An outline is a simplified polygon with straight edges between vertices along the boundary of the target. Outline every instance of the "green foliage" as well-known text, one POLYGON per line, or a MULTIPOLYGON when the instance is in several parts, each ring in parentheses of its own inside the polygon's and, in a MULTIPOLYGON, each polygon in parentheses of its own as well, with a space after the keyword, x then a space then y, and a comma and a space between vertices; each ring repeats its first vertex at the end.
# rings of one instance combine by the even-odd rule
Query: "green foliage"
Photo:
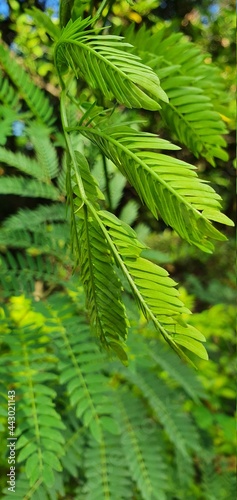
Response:
POLYGON ((167 149, 175 150, 177 147, 148 133, 139 134, 128 128, 124 127, 120 130, 111 128, 104 130, 79 127, 80 131, 95 142, 101 149, 118 167, 136 189, 141 199, 148 207, 156 218, 158 213, 167 224, 171 225, 179 234, 189 242, 195 244, 205 251, 212 251, 213 245, 208 242, 207 238, 223 239, 222 235, 210 224, 209 219, 232 225, 225 215, 219 212, 219 197, 210 186, 199 180, 191 165, 163 154, 153 151, 167 149), (152 149, 151 153, 148 148, 152 149))
POLYGON ((2 44, 0 44, 0 57, 1 63, 14 84, 18 89, 20 97, 24 99, 33 114, 39 121, 48 125, 52 124, 56 120, 53 116, 53 107, 50 105, 49 100, 44 93, 38 86, 34 84, 29 75, 24 70, 22 66, 18 64, 10 54, 9 50, 2 44))
MULTIPOLYGON (((233 388, 229 382, 233 374, 232 306, 216 305, 201 314, 189 315, 194 303, 168 273, 173 266, 186 265, 184 254, 208 263, 214 240, 220 243, 216 255, 222 255, 226 236, 218 231, 213 223, 232 225, 230 219, 221 212, 221 197, 207 182, 205 175, 197 175, 193 156, 184 162, 180 148, 165 138, 176 139, 197 156, 204 157, 214 166, 214 157, 226 162, 226 117, 221 116, 219 104, 226 90, 219 72, 189 40, 165 27, 158 31, 156 25, 138 30, 131 27, 118 30, 113 22, 115 5, 103 1, 95 13, 94 3, 62 1, 60 5, 60 26, 34 7, 16 21, 17 47, 25 49, 24 65, 1 40, 0 47, 0 156, 1 170, 0 187, 4 210, 0 236, 0 285, 3 298, 0 311, 1 350, 0 369, 1 431, 7 440, 7 391, 13 388, 16 394, 16 498, 33 500, 66 498, 107 500, 111 499, 180 500, 233 497, 233 446, 231 441, 233 388), (144 239, 154 225, 159 217, 177 233, 169 230, 169 238, 154 245, 155 235, 150 236, 152 250, 147 249, 144 239), (154 120, 155 133, 150 133, 144 117, 154 120), (14 131, 16 122, 23 126, 19 137, 14 131), (204 332, 211 360, 207 363, 204 332), (200 376, 191 369, 193 362, 199 366, 200 376), (44 47, 35 47, 35 40, 43 40, 44 47), (54 50, 55 72, 51 73, 54 50), (107 16, 113 24, 108 29, 107 16), (231 354, 226 354, 227 343, 231 354)), ((7 453, 3 447, 1 457, 3 498, 10 498, 5 479, 8 470, 7 453)), ((133 11, 127 4, 127 13, 145 12, 153 7, 143 3, 133 11)))
MULTIPOLYGON (((83 312, 84 307, 82 290, 54 293, 42 302, 30 301, 23 296, 13 297, 1 312, 1 341, 3 352, 0 366, 2 385, 0 394, 5 395, 5 386, 14 387, 17 397, 17 441, 16 452, 18 467, 16 487, 17 498, 37 498, 40 493, 45 498, 65 496, 69 486, 74 498, 156 498, 170 499, 178 491, 180 497, 205 498, 208 471, 203 466, 202 436, 185 405, 193 393, 196 402, 192 403, 195 416, 201 409, 199 398, 206 399, 206 391, 194 371, 185 365, 154 336, 154 330, 147 331, 145 335, 138 335, 139 319, 132 320, 137 326, 132 328, 129 338, 129 367, 124 367, 118 362, 111 361, 99 348, 92 336, 83 312), (196 495, 192 487, 195 470, 203 480, 196 495), (65 472, 58 483, 58 474, 63 466, 65 472), (182 470, 182 463, 185 464, 185 478, 182 470), (172 484, 172 476, 177 483, 172 484)), ((222 489, 226 481, 226 491, 231 491, 231 484, 226 477, 219 474, 218 483, 222 489)), ((210 447, 208 461, 214 468, 213 457, 210 447)), ((4 415, 1 421, 6 422, 4 415)))
POLYGON ((164 28, 151 36, 143 26, 136 35, 131 29, 127 37, 137 48, 143 60, 149 61, 150 65, 159 76, 161 84, 169 99, 167 104, 162 105, 161 115, 169 129, 173 131, 180 142, 184 144, 196 155, 200 154, 206 157, 208 161, 213 162, 213 157, 228 159, 228 156, 224 150, 226 143, 222 136, 226 132, 226 128, 219 114, 214 108, 216 95, 224 97, 222 77, 215 66, 206 63, 207 56, 201 52, 199 48, 191 43, 180 33, 169 34, 169 30, 164 28))
POLYGON ((140 58, 124 51, 127 46, 120 37, 113 35, 96 36, 92 30, 83 31, 94 22, 90 19, 83 20, 79 19, 73 23, 70 21, 63 31, 55 47, 55 63, 62 83, 62 75, 69 65, 78 79, 81 75, 86 80, 90 87, 100 89, 106 98, 116 97, 117 101, 129 108, 135 107, 155 110, 161 108, 156 99, 167 100, 166 94, 160 87, 159 80, 149 66, 145 66, 140 62, 140 58))

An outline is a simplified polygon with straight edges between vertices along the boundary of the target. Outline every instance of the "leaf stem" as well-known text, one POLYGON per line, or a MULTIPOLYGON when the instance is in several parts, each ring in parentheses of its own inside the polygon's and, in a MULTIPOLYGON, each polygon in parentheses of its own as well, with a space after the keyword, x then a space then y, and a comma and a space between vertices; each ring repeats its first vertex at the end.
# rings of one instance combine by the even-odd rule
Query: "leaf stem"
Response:
POLYGON ((103 167, 105 179, 106 187, 107 196, 108 200, 108 207, 111 212, 112 210, 112 203, 110 187, 109 177, 107 165, 106 158, 104 154, 102 154, 103 167))
POLYGON ((80 194, 82 200, 82 204, 84 204, 87 199, 87 197, 84 188, 81 176, 78 170, 77 162, 73 146, 72 145, 70 135, 68 132, 68 121, 66 111, 66 91, 62 90, 60 102, 61 117, 64 134, 67 146, 68 152, 72 162, 74 169, 77 181, 80 194))

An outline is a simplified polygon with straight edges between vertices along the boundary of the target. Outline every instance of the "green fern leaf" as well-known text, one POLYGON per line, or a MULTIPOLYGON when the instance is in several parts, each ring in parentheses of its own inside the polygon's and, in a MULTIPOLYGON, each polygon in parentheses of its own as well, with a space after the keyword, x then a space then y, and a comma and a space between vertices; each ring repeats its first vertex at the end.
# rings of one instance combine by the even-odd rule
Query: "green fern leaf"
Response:
POLYGON ((157 101, 160 99, 167 101, 166 95, 160 86, 159 80, 151 68, 142 64, 140 58, 123 50, 128 47, 128 44, 124 43, 120 37, 113 35, 96 36, 92 30, 84 30, 94 21, 88 18, 85 20, 78 19, 73 23, 70 21, 62 32, 61 36, 56 45, 55 52, 56 65, 58 69, 59 75, 63 73, 69 65, 77 77, 82 76, 89 84, 92 88, 99 88, 106 97, 110 99, 114 97, 121 103, 128 107, 143 108, 153 110, 161 108, 157 101))
POLYGON ((140 368, 139 373, 135 373, 121 369, 126 379, 140 389, 144 398, 148 401, 151 408, 159 421, 163 425, 169 439, 173 444, 186 459, 188 459, 190 452, 190 448, 196 452, 201 450, 198 436, 195 428, 189 416, 179 411, 172 402, 172 391, 169 391, 168 387, 160 379, 158 384, 157 376, 140 368))
MULTIPOLYGON (((197 402, 198 402, 200 398, 204 399, 205 393, 201 384, 192 370, 183 363, 180 360, 172 351, 167 349, 161 343, 157 343, 157 340, 152 340, 148 343, 144 344, 143 348, 140 352, 145 353, 147 351, 149 358, 153 365, 161 367, 165 372, 169 374, 172 379, 182 387, 187 394, 197 402)), ((145 355, 144 361, 139 355, 139 347, 138 339, 135 337, 132 341, 132 352, 137 353, 138 359, 138 364, 142 366, 148 361, 145 355)))
MULTIPOLYGON (((145 246, 137 240, 136 233, 127 225, 108 212, 103 211, 97 212, 90 205, 89 208, 96 220, 110 248, 116 264, 122 271, 129 284, 134 295, 134 297, 146 318, 152 320, 158 330, 175 351, 182 357, 188 360, 183 351, 180 350, 175 340, 180 339, 179 343, 203 358, 207 360, 207 354, 204 347, 199 343, 205 341, 204 336, 194 328, 185 324, 182 317, 182 313, 189 313, 189 310, 184 307, 178 296, 178 291, 174 288, 175 282, 168 275, 167 271, 147 260, 140 257, 141 252, 145 246), (183 340, 183 335, 185 338, 185 346, 183 340), (177 322, 181 324, 176 326, 177 322)), ((99 308, 95 313, 98 314, 99 308)))
POLYGON ((86 482, 79 492, 77 499, 94 500, 102 500, 109 499, 113 500, 130 499, 132 486, 131 481, 128 476, 128 470, 124 461, 119 438, 105 433, 103 440, 99 445, 94 440, 90 439, 89 444, 86 449, 85 458, 85 468, 86 482))
POLYGON ((72 268, 72 262, 64 248, 60 248, 60 244, 55 243, 54 239, 44 240, 44 232, 38 234, 38 241, 32 242, 28 233, 20 234, 16 230, 11 238, 1 234, 0 244, 4 249, 4 245, 10 248, 18 248, 26 249, 26 253, 18 252, 14 254, 9 251, 0 257, 0 278, 1 292, 6 296, 22 293, 31 294, 37 294, 36 284, 38 280, 47 287, 53 287, 60 285, 64 287, 67 281, 67 273, 63 268, 62 263, 67 265, 72 268), (61 262, 61 267, 55 264, 61 262), (52 255, 50 259, 47 254, 52 255))
POLYGON ((37 230, 41 224, 48 222, 56 221, 60 222, 65 221, 66 217, 66 213, 64 204, 59 203, 55 203, 52 205, 41 205, 34 210, 28 209, 21 209, 15 214, 7 218, 3 223, 3 228, 10 231, 21 230, 27 229, 32 231, 33 229, 37 230))
POLYGON ((39 181, 33 180, 29 180, 23 177, 7 176, 0 179, 0 193, 5 195, 8 194, 13 194, 21 196, 28 197, 44 198, 58 201, 60 197, 60 194, 56 188, 52 185, 47 184, 39 181))
POLYGON ((173 228, 185 239, 205 251, 211 253, 214 245, 207 239, 223 240, 227 239, 209 222, 209 209, 212 213, 211 220, 216 220, 233 226, 233 222, 220 213, 220 196, 208 185, 197 177, 193 166, 187 163, 160 153, 156 150, 169 149, 174 150, 179 148, 149 133, 138 133, 128 127, 118 127, 100 130, 92 128, 77 127, 85 136, 89 138, 102 150, 105 155, 111 159, 134 187, 142 200, 148 207, 156 218, 159 213, 164 221, 173 228))
POLYGON ((0 161, 11 167, 17 168, 20 171, 26 174, 36 178, 43 181, 44 175, 44 171, 43 173, 39 163, 35 159, 27 157, 27 156, 19 152, 14 153, 6 148, 0 147, 0 161))
MULTIPOLYGON (((92 175, 90 171, 88 163, 85 157, 79 152, 75 150, 75 156, 77 163, 77 168, 82 180, 85 192, 90 202, 95 208, 99 208, 98 200, 104 200, 104 196, 100 189, 96 180, 92 175)), ((80 191, 79 190, 77 180, 77 170, 71 174, 72 184, 72 188, 75 196, 74 200, 74 204, 77 212, 83 204, 80 191)))
POLYGON ((166 467, 161 458, 161 448, 159 444, 161 441, 161 434, 154 427, 152 421, 148 419, 141 402, 131 393, 117 395, 117 408, 118 418, 121 424, 122 434, 121 439, 123 451, 126 463, 141 495, 144 500, 165 500, 166 496, 167 482, 167 474, 166 467))
POLYGON ((6 105, 7 105, 12 109, 18 109, 19 105, 19 97, 16 92, 15 90, 10 84, 7 77, 5 76, 1 70, 0 71, 0 98, 2 102, 6 105))
POLYGON ((105 355, 99 351, 98 346, 92 340, 89 334, 89 328, 85 323, 84 319, 75 316, 76 312, 75 307, 68 303, 65 297, 55 296, 49 299, 50 309, 55 303, 62 308, 55 313, 54 306, 51 321, 53 329, 53 335, 55 339, 54 329, 58 334, 56 340, 56 345, 60 358, 59 369, 60 373, 60 382, 65 388, 69 398, 71 406, 75 409, 76 416, 83 424, 85 428, 89 428, 93 438, 99 443, 103 438, 103 430, 108 428, 108 419, 111 423, 113 417, 114 409, 111 392, 107 379, 102 370, 105 365, 105 355))
POLYGON ((214 66, 205 63, 206 54, 202 54, 199 48, 179 33, 169 33, 169 29, 163 28, 153 35, 143 26, 137 33, 131 27, 127 32, 126 39, 135 45, 140 56, 145 64, 149 64, 159 76, 162 87, 168 95, 169 101, 162 106, 161 114, 169 129, 174 131, 179 141, 187 146, 196 156, 203 155, 213 164, 213 157, 222 158, 225 162, 229 157, 224 150, 226 143, 222 135, 226 133, 226 127, 220 115, 216 110, 215 93, 218 88, 218 98, 220 102, 220 91, 224 100, 225 96, 223 89, 223 79, 214 66))
MULTIPOLYGON (((53 400, 57 394, 47 385, 57 377, 53 372, 55 362, 46 354, 45 349, 48 339, 42 337, 39 326, 32 326, 31 318, 23 322, 24 326, 18 321, 12 321, 11 330, 4 338, 4 343, 11 346, 11 354, 5 353, 2 362, 7 366, 12 378, 12 382, 19 385, 18 392, 20 396, 18 404, 18 424, 16 432, 17 440, 16 446, 18 463, 25 463, 25 472, 31 486, 37 481, 43 482, 48 487, 53 486, 55 480, 53 470, 63 470, 56 454, 63 454, 63 447, 64 439, 61 431, 65 428, 59 415, 54 408, 53 400), (50 464, 50 474, 47 473, 50 464)), ((25 313, 29 312, 31 305, 25 303, 25 313)))
POLYGON ((122 360, 126 361, 127 357, 123 347, 123 343, 127 335, 127 321, 124 307, 121 301, 121 285, 113 268, 113 263, 109 248, 98 224, 94 221, 88 219, 86 214, 79 237, 80 241, 80 253, 79 257, 81 272, 81 278, 86 290, 88 311, 89 310, 91 324, 95 327, 97 335, 104 346, 110 350, 115 351, 122 360))
POLYGON ((34 115, 39 121, 44 123, 48 126, 52 125, 55 121, 54 110, 51 106, 48 99, 45 94, 38 86, 34 84, 30 77, 20 64, 19 65, 13 57, 11 57, 9 52, 4 45, 0 43, 0 60, 6 72, 10 78, 19 90, 20 95, 25 101, 34 115))
POLYGON ((56 150, 53 145, 51 141, 49 136, 51 132, 45 127, 40 124, 36 123, 31 123, 29 129, 28 127, 28 132, 36 153, 36 157, 40 166, 43 178, 46 180, 51 179, 56 177, 58 173, 58 162, 56 150))

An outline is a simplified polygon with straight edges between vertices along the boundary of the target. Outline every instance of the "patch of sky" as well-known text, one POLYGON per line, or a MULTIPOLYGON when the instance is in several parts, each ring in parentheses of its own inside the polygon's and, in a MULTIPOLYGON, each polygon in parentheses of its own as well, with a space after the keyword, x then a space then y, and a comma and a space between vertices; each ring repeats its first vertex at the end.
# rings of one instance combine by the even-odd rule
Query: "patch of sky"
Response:
POLYGON ((216 15, 219 13, 220 9, 220 8, 219 4, 215 3, 214 3, 210 5, 208 9, 211 14, 216 15))
MULTIPOLYGON (((39 0, 43 7, 43 8, 50 9, 52 12, 52 17, 54 18, 58 18, 59 16, 59 0, 39 0)), ((0 20, 1 18, 5 19, 9 17, 10 13, 10 8, 8 4, 7 0, 0 0, 0 20)), ((24 2, 20 0, 18 0, 22 3, 24 2)))
POLYGON ((10 13, 10 9, 8 4, 6 0, 1 0, 0 3, 0 18, 6 19, 9 15, 10 13))
POLYGON ((23 135, 24 135, 25 124, 23 122, 16 120, 18 121, 14 121, 12 125, 12 131, 14 136, 19 137, 23 135))
POLYGON ((59 0, 40 0, 40 2, 46 9, 50 9, 52 12, 52 17, 54 18, 58 18, 59 16, 59 0))

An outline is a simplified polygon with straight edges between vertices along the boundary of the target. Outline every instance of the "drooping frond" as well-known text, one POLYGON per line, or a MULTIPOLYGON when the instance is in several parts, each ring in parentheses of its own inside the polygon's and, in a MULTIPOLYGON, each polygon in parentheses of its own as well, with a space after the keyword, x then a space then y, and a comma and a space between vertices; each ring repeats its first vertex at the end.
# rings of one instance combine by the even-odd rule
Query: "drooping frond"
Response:
POLYGON ((220 115, 216 110, 215 95, 215 88, 218 88, 218 95, 220 95, 220 87, 224 86, 221 76, 212 65, 205 63, 206 56, 199 48, 189 41, 180 33, 169 34, 165 28, 152 35, 152 34, 143 27, 136 34, 132 28, 128 30, 126 39, 135 45, 138 53, 144 62, 150 65, 160 78, 161 84, 168 96, 169 102, 162 105, 161 114, 170 130, 174 131, 179 141, 187 146, 196 155, 203 155, 213 164, 213 156, 225 160, 229 157, 224 149, 227 143, 222 136, 226 133, 226 127, 220 115))
POLYGON ((81 278, 86 291, 88 312, 89 311, 91 325, 95 328, 97 334, 102 344, 108 349, 116 352, 121 359, 126 360, 126 355, 124 351, 124 344, 127 334, 127 322, 125 309, 121 300, 121 284, 115 272, 109 247, 99 226, 96 221, 91 220, 86 213, 79 236, 80 243, 79 256, 81 278))
POLYGON ((227 239, 209 221, 213 220, 225 224, 234 225, 225 215, 220 213, 220 196, 206 183, 198 178, 192 165, 185 162, 159 152, 159 150, 174 150, 178 148, 167 141, 159 138, 153 134, 136 132, 129 127, 104 129, 77 127, 81 133, 92 140, 102 150, 105 155, 111 159, 134 187, 142 200, 156 217, 160 215, 167 224, 174 228, 181 237, 205 251, 209 252, 213 251, 213 243, 208 239, 221 240, 227 239))
POLYGON ((40 181, 30 180, 24 177, 18 176, 3 176, 0 181, 0 193, 5 195, 9 194, 13 194, 25 197, 38 198, 44 198, 57 201, 60 199, 60 194, 56 187, 51 184, 47 184, 40 181))
POLYGON ((44 92, 38 86, 34 84, 30 77, 20 64, 18 64, 14 58, 10 54, 8 50, 0 42, 0 62, 3 66, 6 72, 10 78, 19 90, 19 94, 25 101, 29 107, 33 114, 39 121, 44 123, 49 126, 55 121, 54 110, 44 92))
MULTIPOLYGON (((168 276, 168 272, 155 264, 141 257, 140 255, 145 246, 137 240, 136 233, 127 225, 108 212, 100 211, 99 214, 119 254, 122 258, 128 272, 138 289, 146 304, 150 307, 156 316, 163 322, 168 324, 173 323, 171 317, 175 321, 180 314, 187 311, 178 297, 179 293, 175 287, 176 283, 168 276)), ((147 317, 145 308, 144 312, 147 317)))
POLYGON ((161 108, 157 101, 160 99, 166 101, 167 99, 166 95, 160 86, 159 79, 149 66, 143 65, 139 57, 124 51, 130 45, 122 41, 122 38, 115 35, 109 35, 99 36, 95 35, 93 30, 85 30, 94 21, 88 18, 83 21, 79 18, 73 23, 70 21, 62 32, 55 49, 55 55, 56 65, 60 76, 69 68, 70 66, 77 77, 82 76, 92 88, 99 88, 106 97, 110 99, 114 97, 121 103, 129 107, 141 108, 152 110, 161 108))
MULTIPOLYGON (((97 221, 96 226, 100 227, 116 264, 122 271, 140 308, 147 319, 152 320, 158 330, 175 351, 182 357, 187 359, 184 353, 178 346, 179 344, 192 351, 202 358, 207 359, 207 353, 201 342, 205 341, 204 336, 197 330, 191 326, 184 323, 182 316, 183 313, 189 313, 189 310, 184 307, 178 296, 178 291, 174 288, 175 282, 168 275, 167 271, 140 256, 141 252, 144 247, 142 243, 137 240, 136 234, 129 226, 118 219, 113 215, 105 211, 100 211, 97 213, 89 206, 90 210, 97 221)), ((103 272, 103 264, 101 264, 101 273, 106 274, 105 269, 103 272)), ((99 308, 93 311, 94 314, 99 314, 99 308)), ((101 245, 98 250, 102 251, 103 247, 101 245)), ((101 282, 106 286, 105 282, 101 282)))
POLYGON ((41 169, 42 176, 45 180, 55 178, 58 173, 58 160, 56 150, 53 145, 50 139, 50 133, 48 129, 37 122, 32 122, 28 128, 29 137, 34 147, 37 159, 41 169))
POLYGON ((75 169, 71 175, 72 186, 73 192, 75 196, 73 202, 75 206, 76 214, 82 206, 83 202, 80 191, 78 187, 78 181, 77 174, 79 174, 82 180, 83 185, 85 193, 88 198, 95 208, 99 208, 98 200, 104 200, 104 196, 100 189, 96 180, 92 175, 90 171, 88 163, 85 157, 79 152, 75 150, 75 157, 77 164, 75 169))
POLYGON ((44 173, 40 165, 36 160, 25 155, 20 152, 16 152, 14 153, 6 148, 0 147, 0 162, 4 163, 10 167, 13 167, 26 174, 36 178, 42 181, 44 177, 44 173))

